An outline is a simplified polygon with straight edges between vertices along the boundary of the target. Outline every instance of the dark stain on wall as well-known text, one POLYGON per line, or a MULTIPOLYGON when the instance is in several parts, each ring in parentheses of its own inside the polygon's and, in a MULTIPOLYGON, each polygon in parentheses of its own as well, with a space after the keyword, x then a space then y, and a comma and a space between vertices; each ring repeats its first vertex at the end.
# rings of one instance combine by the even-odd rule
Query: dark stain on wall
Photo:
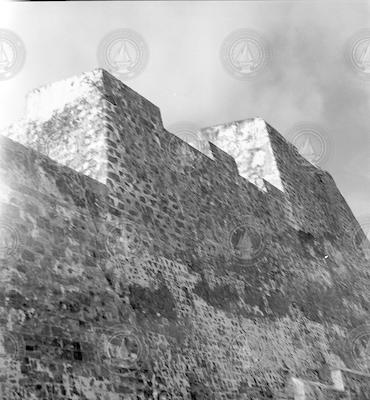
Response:
POLYGON ((228 285, 224 285, 218 284, 212 289, 207 281, 203 275, 202 278, 195 286, 194 289, 194 294, 196 294, 208 303, 217 308, 230 312, 235 306, 239 300, 239 296, 235 290, 228 285))
POLYGON ((175 302, 173 297, 167 286, 162 283, 158 289, 152 289, 136 285, 129 285, 129 293, 130 303, 133 309, 138 312, 138 315, 142 317, 156 319, 164 317, 171 321, 175 321, 177 317, 175 302))

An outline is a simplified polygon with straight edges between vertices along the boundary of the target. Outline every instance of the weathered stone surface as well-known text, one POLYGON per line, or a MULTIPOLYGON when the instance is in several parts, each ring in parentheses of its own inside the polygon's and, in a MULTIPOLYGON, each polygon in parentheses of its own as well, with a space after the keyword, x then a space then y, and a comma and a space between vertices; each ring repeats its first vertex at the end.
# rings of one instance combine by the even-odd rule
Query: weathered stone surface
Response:
POLYGON ((365 252, 353 246, 353 231, 359 227, 330 175, 312 166, 277 132, 260 118, 205 129, 203 133, 210 141, 205 155, 165 130, 157 107, 101 69, 40 89, 31 95, 25 120, 9 128, 1 139, 0 174, 0 263, 0 391, 3 399, 100 399, 104 400, 135 399, 286 399, 303 390, 306 399, 370 399, 369 382, 362 351, 369 339, 370 273, 365 252), (343 372, 343 390, 334 389, 330 370, 359 369, 362 375, 343 372))

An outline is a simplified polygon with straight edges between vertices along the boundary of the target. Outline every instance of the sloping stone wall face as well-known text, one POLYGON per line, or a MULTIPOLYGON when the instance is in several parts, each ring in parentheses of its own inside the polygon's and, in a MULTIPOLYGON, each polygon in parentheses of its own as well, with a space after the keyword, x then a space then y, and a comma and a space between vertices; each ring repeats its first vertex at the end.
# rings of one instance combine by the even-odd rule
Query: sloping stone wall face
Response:
MULTIPOLYGON (((330 175, 312 166, 278 133, 262 120, 255 120, 264 132, 272 167, 256 169, 260 179, 239 175, 240 165, 216 144, 226 126, 207 128, 210 156, 203 154, 164 129, 158 108, 104 71, 97 70, 66 81, 65 86, 81 86, 81 95, 70 96, 67 104, 58 104, 42 119, 36 105, 53 89, 52 85, 33 94, 28 118, 9 128, 1 139, 2 151, 0 159, 1 198, 0 347, 1 395, 5 400, 36 399, 65 400, 174 399, 198 400, 215 399, 287 399, 294 395, 289 383, 293 376, 327 385, 332 385, 330 371, 334 368, 360 369, 352 350, 351 331, 369 322, 370 288, 369 262, 364 252, 353 245, 353 234, 358 225, 330 175)), ((319 388, 306 390, 306 399, 368 399, 368 379, 346 374, 345 393, 319 388)))

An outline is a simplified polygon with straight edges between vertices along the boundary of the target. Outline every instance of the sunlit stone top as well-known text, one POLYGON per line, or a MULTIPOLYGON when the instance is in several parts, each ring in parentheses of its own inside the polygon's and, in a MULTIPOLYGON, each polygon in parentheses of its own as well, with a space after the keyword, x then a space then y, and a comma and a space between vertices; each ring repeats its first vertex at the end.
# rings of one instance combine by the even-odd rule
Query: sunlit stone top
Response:
POLYGON ((206 128, 202 130, 204 136, 224 151, 234 157, 237 164, 240 175, 265 190, 264 179, 277 188, 283 191, 283 186, 281 180, 280 175, 271 145, 266 123, 262 118, 255 118, 241 121, 237 121, 206 128))

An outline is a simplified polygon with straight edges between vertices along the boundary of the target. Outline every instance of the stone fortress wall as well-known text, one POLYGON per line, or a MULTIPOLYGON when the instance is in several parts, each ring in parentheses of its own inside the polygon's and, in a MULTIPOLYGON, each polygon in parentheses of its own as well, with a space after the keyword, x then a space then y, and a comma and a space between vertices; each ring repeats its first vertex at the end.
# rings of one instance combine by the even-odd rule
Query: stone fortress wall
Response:
POLYGON ((26 117, 3 132, 0 162, 1 195, 0 364, 0 397, 9 400, 31 399, 152 400, 300 399, 370 399, 370 373, 367 343, 369 336, 370 275, 365 236, 330 175, 309 163, 278 132, 259 117, 203 129, 204 140, 193 147, 164 129, 158 108, 105 71, 100 69, 33 91, 28 98, 26 117))

